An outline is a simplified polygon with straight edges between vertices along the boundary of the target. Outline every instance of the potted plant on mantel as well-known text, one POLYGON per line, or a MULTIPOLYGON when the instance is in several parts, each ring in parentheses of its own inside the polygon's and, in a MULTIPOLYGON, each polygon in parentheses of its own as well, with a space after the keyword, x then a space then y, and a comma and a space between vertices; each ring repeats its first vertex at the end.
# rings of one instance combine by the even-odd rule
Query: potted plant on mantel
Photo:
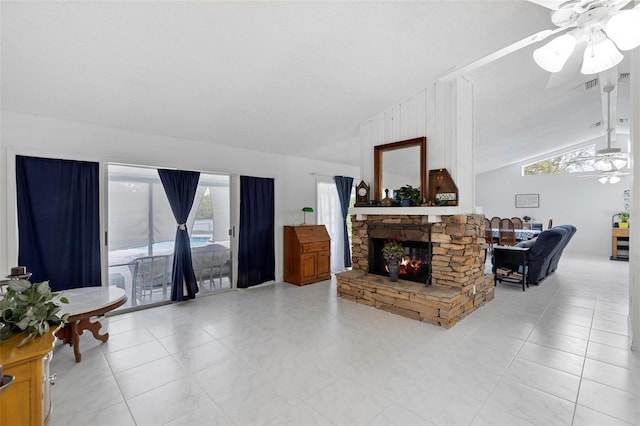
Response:
POLYGON ((408 207, 414 205, 420 205, 421 197, 420 188, 415 188, 410 185, 406 185, 395 191, 396 200, 398 201, 402 207, 408 207))
POLYGON ((402 260, 405 254, 402 245, 399 240, 395 239, 391 239, 386 241, 382 250, 383 257, 387 262, 387 266, 389 271, 389 275, 390 281, 394 282, 398 281, 399 267, 399 261, 402 260))
POLYGON ((18 279, 9 281, 7 293, 0 299, 0 323, 4 324, 0 337, 0 344, 14 333, 26 333, 25 337, 17 344, 19 348, 37 336, 41 336, 50 331, 50 324, 59 324, 67 319, 70 314, 59 315, 61 308, 57 302, 68 303, 66 297, 59 297, 59 293, 52 292, 48 281, 33 284, 25 279, 18 279))

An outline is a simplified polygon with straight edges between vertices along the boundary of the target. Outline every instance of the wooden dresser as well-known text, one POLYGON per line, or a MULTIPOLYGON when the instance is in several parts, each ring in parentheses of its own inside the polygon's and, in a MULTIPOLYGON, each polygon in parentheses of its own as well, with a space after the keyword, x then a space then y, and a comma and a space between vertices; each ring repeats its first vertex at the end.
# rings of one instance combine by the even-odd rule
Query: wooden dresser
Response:
POLYGON ((53 353, 55 325, 52 330, 43 336, 35 338, 20 348, 15 347, 25 336, 24 334, 15 335, 11 337, 0 346, 0 362, 3 366, 5 375, 11 375, 15 377, 14 381, 0 396, 0 426, 8 426, 17 425, 26 426, 47 425, 51 408, 50 379, 50 364, 53 353))
POLYGON ((330 258, 330 238, 324 225, 312 225, 308 226, 284 226, 284 281, 290 283, 298 285, 303 285, 325 280, 331 279, 330 258))

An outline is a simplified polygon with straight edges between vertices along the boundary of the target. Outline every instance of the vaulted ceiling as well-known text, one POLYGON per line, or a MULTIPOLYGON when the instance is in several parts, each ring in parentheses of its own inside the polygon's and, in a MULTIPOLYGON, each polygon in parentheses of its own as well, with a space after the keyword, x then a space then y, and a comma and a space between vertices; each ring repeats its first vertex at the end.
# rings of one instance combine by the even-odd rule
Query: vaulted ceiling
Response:
MULTIPOLYGON (((448 72, 539 31, 552 27, 549 9, 529 1, 476 1, 372 2, 223 2, 45 1, 1 1, 1 109, 263 151, 293 155, 358 165, 358 123, 420 90, 448 72)), ((537 67, 532 58, 534 44, 467 74, 476 84, 477 173, 599 137, 604 141, 604 129, 593 124, 603 119, 600 89, 586 90, 584 83, 596 76, 578 76, 559 86, 546 90, 549 74, 537 67)), ((616 99, 620 118, 625 114, 625 98, 622 86, 616 99)))

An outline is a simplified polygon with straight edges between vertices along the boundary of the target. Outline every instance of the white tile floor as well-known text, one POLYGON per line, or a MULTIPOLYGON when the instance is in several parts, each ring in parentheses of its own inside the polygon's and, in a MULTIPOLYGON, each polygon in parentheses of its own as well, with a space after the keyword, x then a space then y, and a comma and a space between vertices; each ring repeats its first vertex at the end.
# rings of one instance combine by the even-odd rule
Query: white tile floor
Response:
POLYGON ((56 346, 52 371, 59 375, 53 390, 53 412, 50 425, 253 425, 262 424, 285 425, 617 425, 640 424, 640 354, 628 351, 628 264, 598 258, 565 254, 555 275, 523 293, 517 285, 498 284, 495 299, 448 330, 390 314, 337 298, 334 281, 299 287, 281 284, 199 298, 195 300, 107 318, 110 340, 101 345, 87 333, 81 337, 82 362, 76 364, 69 347, 56 346))

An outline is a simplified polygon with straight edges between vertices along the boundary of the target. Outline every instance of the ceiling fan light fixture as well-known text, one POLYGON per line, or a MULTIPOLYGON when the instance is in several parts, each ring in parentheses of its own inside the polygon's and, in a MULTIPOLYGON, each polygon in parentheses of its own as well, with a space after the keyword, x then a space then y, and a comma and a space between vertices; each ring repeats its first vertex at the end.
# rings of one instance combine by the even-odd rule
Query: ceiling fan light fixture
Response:
MULTIPOLYGON (((617 171, 621 169, 627 165, 627 159, 620 157, 616 157, 607 156, 596 159, 593 164, 593 167, 597 170, 606 172, 609 171, 617 171)), ((612 148, 612 150, 616 150, 619 154, 619 148, 612 148)), ((595 155, 601 155, 600 153, 595 155)), ((605 150, 599 150, 602 151, 607 151, 605 150)))
POLYGON ((608 21, 605 27, 606 34, 617 46, 621 50, 625 51, 633 49, 636 47, 640 46, 640 9, 637 5, 633 10, 624 10, 612 16, 608 21))
POLYGON ((627 161, 623 159, 612 159, 611 162, 613 166, 616 170, 619 170, 623 168, 627 163, 627 161))
POLYGON ((570 34, 564 34, 552 40, 543 46, 535 50, 533 54, 534 60, 540 67, 549 72, 557 72, 561 71, 576 46, 576 38, 570 34))
POLYGON ((600 158, 593 163, 593 166, 596 170, 606 172, 611 171, 613 170, 613 166, 609 160, 605 158, 600 158))
POLYGON ((607 184, 605 183, 615 184, 621 181, 621 179, 616 172, 609 173, 605 172, 603 172, 601 176, 597 180, 602 184, 607 184))
POLYGON ((583 60, 583 64, 581 69, 581 73, 587 75, 592 74, 596 74, 611 68, 620 63, 624 57, 618 50, 613 42, 605 36, 603 32, 600 30, 593 33, 593 37, 590 39, 584 52, 583 60))

